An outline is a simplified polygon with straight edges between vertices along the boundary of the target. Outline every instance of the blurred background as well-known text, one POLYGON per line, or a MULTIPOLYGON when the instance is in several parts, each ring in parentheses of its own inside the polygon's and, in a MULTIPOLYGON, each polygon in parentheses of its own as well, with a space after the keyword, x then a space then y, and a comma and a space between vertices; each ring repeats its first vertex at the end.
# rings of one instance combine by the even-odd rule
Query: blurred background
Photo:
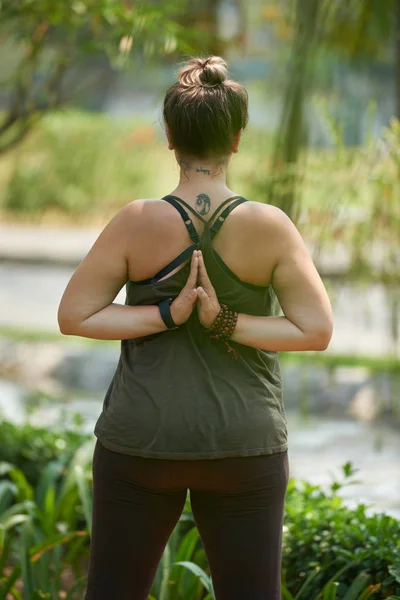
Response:
MULTIPOLYGON (((119 357, 119 343, 65 337, 59 333, 56 316, 59 301, 70 277, 108 220, 125 204, 136 198, 161 197, 176 187, 178 172, 172 153, 167 150, 160 109, 166 89, 173 81, 180 61, 194 55, 221 55, 229 61, 231 76, 248 87, 251 117, 238 155, 234 157, 229 176, 230 187, 251 200, 275 204, 287 212, 302 233, 330 295, 334 313, 334 334, 329 349, 322 353, 281 353, 289 436, 291 475, 324 486, 343 470, 358 472, 359 485, 343 487, 339 492, 349 507, 366 502, 372 513, 382 511, 400 518, 400 3, 396 0, 159 0, 70 0, 7 0, 0 4, 0 307, 0 459, 22 467, 61 455, 78 434, 93 442, 92 431, 119 357)), ((124 303, 124 289, 115 301, 124 303)))

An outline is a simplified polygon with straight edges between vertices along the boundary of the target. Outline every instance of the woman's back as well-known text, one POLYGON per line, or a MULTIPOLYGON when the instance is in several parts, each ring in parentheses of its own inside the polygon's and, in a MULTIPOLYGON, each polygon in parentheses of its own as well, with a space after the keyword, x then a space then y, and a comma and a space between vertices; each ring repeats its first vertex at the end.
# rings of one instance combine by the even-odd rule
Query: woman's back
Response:
MULTIPOLYGON (((277 233, 274 229, 277 209, 272 206, 250 201, 235 207, 214 238, 212 244, 215 250, 224 262, 239 279, 246 283, 261 287, 271 284, 273 270, 276 263, 277 241, 277 233)), ((129 279, 133 281, 141 281, 150 278, 187 248, 191 241, 182 219, 176 209, 164 200, 137 200, 132 202, 127 213, 131 238, 127 256, 129 279)), ((191 213, 190 217, 197 232, 201 235, 204 227, 202 220, 191 213)), ((222 201, 212 206, 209 216, 222 205, 222 201)), ((194 201, 187 200, 191 206, 195 206, 194 201)))
MULTIPOLYGON (((277 354, 232 343, 235 362, 223 344, 214 344, 194 313, 182 329, 122 341, 119 365, 106 395, 102 411, 95 428, 95 433, 103 445, 109 449, 143 457, 187 459, 218 458, 267 454, 287 450, 287 431, 277 354)), ((250 203, 238 196, 226 201, 216 208, 216 216, 205 223, 200 233, 188 213, 190 206, 180 199, 169 196, 162 200, 178 215, 181 223, 174 232, 178 240, 186 237, 186 243, 176 246, 177 256, 185 257, 185 251, 198 247, 202 249, 207 271, 220 300, 240 312, 255 315, 273 315, 275 306, 271 285, 257 285, 253 282, 255 270, 251 262, 251 245, 236 224, 229 232, 228 225, 236 211, 250 203), (213 245, 224 230, 236 235, 235 244, 230 244, 226 235, 220 250, 213 245), (227 264, 229 247, 233 248, 233 256, 238 258, 236 274, 227 264)), ((141 272, 141 279, 128 280, 126 305, 151 305, 169 297, 176 297, 188 276, 190 264, 186 262, 174 269, 176 256, 169 256, 158 262, 161 255, 156 229, 153 224, 153 253, 141 272)), ((168 213, 163 223, 166 230, 170 219, 173 228, 177 225, 168 213)), ((151 229, 155 217, 151 213, 145 216, 151 229)), ((155 201, 152 206, 162 212, 155 201)), ((141 232, 147 229, 142 222, 141 232)))

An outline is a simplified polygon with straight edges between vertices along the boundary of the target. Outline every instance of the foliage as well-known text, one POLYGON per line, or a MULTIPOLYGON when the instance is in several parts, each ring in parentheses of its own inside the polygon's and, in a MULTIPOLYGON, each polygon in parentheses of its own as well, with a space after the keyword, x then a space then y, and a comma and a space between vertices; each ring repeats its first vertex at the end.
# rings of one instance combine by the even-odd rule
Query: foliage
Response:
POLYGON ((78 217, 83 214, 90 214, 99 210, 99 205, 106 204, 108 209, 128 202, 133 199, 131 195, 134 189, 139 189, 143 183, 142 156, 136 151, 133 158, 130 150, 132 146, 146 144, 154 145, 154 129, 150 127, 142 129, 142 139, 130 129, 116 123, 111 127, 107 120, 101 117, 94 120, 75 113, 72 119, 66 115, 62 118, 55 116, 48 118, 35 143, 36 152, 27 157, 25 152, 19 151, 9 183, 6 205, 9 211, 25 211, 29 213, 42 213, 46 211, 56 211, 78 217))
POLYGON ((50 463, 57 460, 66 467, 74 454, 84 441, 90 439, 89 434, 83 434, 79 429, 73 430, 66 430, 60 425, 51 429, 34 427, 28 423, 19 425, 3 420, 0 424, 0 460, 13 464, 17 469, 21 470, 31 486, 36 487, 44 468, 50 463))
POLYGON ((66 86, 66 76, 77 70, 82 62, 90 55, 106 56, 112 67, 118 68, 124 65, 131 54, 139 51, 146 56, 173 52, 179 44, 183 45, 183 28, 173 19, 181 0, 173 0, 152 2, 124 0, 76 0, 69 2, 62 0, 14 0, 0 3, 0 18, 3 43, 7 42, 17 60, 6 84, 9 91, 9 107, 0 127, 0 154, 19 144, 46 111, 65 104, 71 92, 71 79, 66 86))
MULTIPOLYGON (((91 529, 91 461, 93 450, 93 440, 74 451, 73 457, 52 459, 43 469, 35 487, 31 486, 21 470, 6 462, 0 462, 0 591, 0 600, 5 600, 8 593, 17 600, 22 598, 22 585, 24 597, 79 600, 78 593, 85 587, 89 537, 91 529)), ((345 508, 337 493, 344 483, 332 482, 330 494, 323 492, 321 487, 291 479, 287 493, 282 572, 284 600, 309 600, 365 600, 369 597, 395 599, 400 592, 400 575, 396 567, 400 552, 399 522, 385 515, 366 516, 364 504, 353 510, 345 508)), ((192 516, 189 495, 181 518, 168 543, 157 571, 149 600, 215 600, 207 559, 192 516)), ((346 483, 353 482, 354 471, 351 464, 343 465, 346 483)))
POLYGON ((342 487, 356 482, 353 477, 356 472, 350 462, 343 466, 344 482, 335 481, 331 484, 329 492, 324 492, 320 486, 290 479, 287 494, 283 551, 283 563, 285 575, 285 582, 292 594, 298 593, 309 573, 316 570, 315 576, 307 587, 308 598, 315 597, 321 589, 338 570, 348 567, 342 574, 338 588, 339 597, 343 597, 361 571, 370 577, 369 585, 382 584, 375 597, 377 600, 393 595, 400 595, 400 578, 396 570, 400 565, 400 522, 385 514, 367 515, 367 505, 361 504, 354 509, 347 508, 338 494, 342 487))
MULTIPOLYGON (((303 212, 302 219, 305 223, 311 219, 320 225, 313 228, 313 238, 319 246, 334 242, 342 243, 351 253, 351 274, 364 280, 377 279, 386 283, 397 283, 400 270, 400 205, 398 201, 400 194, 400 121, 393 119, 389 128, 384 129, 381 139, 376 142, 370 142, 358 150, 346 150, 337 124, 333 122, 322 102, 321 117, 329 122, 331 129, 336 136, 335 149, 330 157, 323 153, 310 157, 311 174, 308 180, 310 189, 320 187, 322 180, 330 182, 325 189, 325 200, 319 206, 315 203, 303 212), (328 181, 327 174, 331 175, 328 181)), ((306 231, 307 236, 312 233, 309 226, 306 231)))
MULTIPOLYGON (((275 177, 270 178, 267 188, 269 202, 277 205, 295 221, 298 210, 298 199, 305 173, 308 132, 305 122, 304 104, 306 97, 311 95, 317 60, 323 53, 339 55, 352 59, 390 56, 393 48, 386 42, 389 36, 393 41, 395 34, 399 37, 400 13, 396 0, 389 0, 377 3, 372 0, 339 0, 335 2, 328 0, 286 0, 282 2, 271 0, 264 10, 264 17, 273 24, 275 31, 279 33, 281 24, 285 24, 286 37, 291 37, 291 57, 286 71, 287 75, 282 105, 282 114, 276 136, 276 146, 274 159, 270 168, 270 173, 274 174, 280 169, 280 185, 276 185, 275 177)), ((400 90, 400 69, 398 65, 396 73, 398 90, 400 90)), ((400 98, 397 98, 397 108, 400 108, 400 98)), ((400 62, 400 54, 396 58, 400 62)))
POLYGON ((398 284, 400 271, 400 182, 400 122, 393 118, 390 127, 384 129, 380 138, 376 141, 366 140, 364 147, 346 149, 340 126, 331 116, 324 100, 315 97, 315 106, 321 122, 331 139, 332 148, 311 150, 307 157, 302 157, 300 162, 307 162, 306 167, 281 163, 275 171, 270 171, 271 161, 268 157, 261 161, 259 170, 249 169, 244 179, 251 180, 252 196, 267 200, 270 189, 279 190, 278 198, 287 193, 288 172, 301 181, 301 190, 298 194, 292 218, 297 224, 302 234, 313 246, 315 259, 321 250, 334 249, 337 244, 346 249, 350 255, 349 274, 351 278, 369 282, 373 280, 389 284, 398 284))
MULTIPOLYGON (((396 0, 387 0, 378 3, 373 0, 351 0, 331 2, 331 0, 321 0, 320 5, 322 16, 318 35, 324 50, 332 52, 345 59, 352 58, 361 59, 386 58, 390 52, 389 41, 394 34, 396 0)), ((294 16, 294 11, 298 0, 267 0, 263 5, 262 17, 270 24, 272 30, 278 39, 288 40, 293 39, 296 22, 294 16)))
MULTIPOLYGON (((122 206, 137 197, 158 197, 176 182, 173 159, 161 142, 161 127, 158 133, 153 125, 74 112, 67 112, 63 115, 48 115, 35 135, 12 156, 8 166, 8 183, 0 191, 4 208, 18 216, 42 218, 46 214, 66 215, 70 220, 85 217, 106 219, 122 206)), ((301 187, 293 220, 297 222, 303 236, 314 246, 316 259, 322 247, 326 250, 340 243, 351 253, 351 275, 366 281, 373 279, 395 284, 399 275, 400 205, 397 200, 400 194, 400 122, 394 119, 377 142, 367 138, 363 147, 346 149, 340 124, 333 119, 324 100, 316 97, 313 102, 321 125, 330 137, 333 148, 312 150, 308 153, 306 170, 299 168, 295 178, 301 178, 301 187)), ((286 194, 287 170, 297 170, 296 166, 286 167, 282 165, 268 176, 272 162, 270 154, 261 159, 267 136, 251 127, 244 137, 240 159, 231 170, 231 185, 250 199, 266 201, 271 189, 281 189, 280 194, 286 194)), ((369 121, 374 110, 371 105, 369 121)))
POLYGON ((82 568, 82 558, 87 555, 89 535, 91 530, 91 502, 89 482, 90 476, 90 456, 93 450, 91 443, 89 448, 82 445, 69 461, 65 457, 51 461, 43 468, 35 488, 30 485, 23 472, 10 463, 0 461, 0 567, 0 599, 5 600, 11 597, 17 600, 21 598, 46 598, 57 600, 67 597, 71 600, 77 600, 82 596, 76 596, 87 580, 82 568), (72 576, 74 581, 69 586, 69 596, 65 595, 66 580, 72 576), (79 525, 83 519, 85 528, 81 529, 79 525))

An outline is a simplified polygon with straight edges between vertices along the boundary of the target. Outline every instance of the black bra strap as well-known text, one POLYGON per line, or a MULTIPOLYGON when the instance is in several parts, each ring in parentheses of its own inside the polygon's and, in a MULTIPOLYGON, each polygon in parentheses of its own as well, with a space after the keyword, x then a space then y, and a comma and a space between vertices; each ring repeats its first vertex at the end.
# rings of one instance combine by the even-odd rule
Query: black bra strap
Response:
POLYGON ((208 224, 211 225, 212 221, 216 220, 218 214, 224 206, 236 199, 242 198, 241 197, 236 195, 229 198, 222 202, 216 209, 208 221, 208 224))
POLYGON ((177 201, 185 206, 198 218, 204 223, 207 223, 207 220, 202 217, 195 209, 182 199, 176 196, 170 195, 167 196, 162 199, 165 199, 170 198, 177 201))
POLYGON ((177 267, 190 258, 192 254, 197 247, 197 244, 194 244, 187 248, 174 259, 170 263, 164 267, 155 275, 152 278, 136 282, 142 285, 146 285, 154 283, 158 281, 167 275, 177 267))
POLYGON ((192 221, 189 216, 185 210, 177 200, 172 196, 166 196, 161 199, 166 201, 176 208, 180 214, 184 222, 190 236, 190 237, 195 244, 199 244, 200 239, 196 229, 195 228, 192 221))
POLYGON ((232 202, 229 206, 227 206, 216 220, 210 230, 211 234, 211 240, 216 235, 225 220, 234 208, 246 201, 246 199, 240 196, 236 201, 232 202))
MULTIPOLYGON (((204 219, 203 216, 198 213, 195 209, 182 199, 176 196, 168 195, 162 199, 173 199, 181 205, 182 204, 187 208, 198 218, 206 225, 210 225, 220 210, 227 204, 233 200, 241 198, 242 197, 236 195, 229 198, 222 202, 216 209, 208 220, 204 219)), ((183 213, 180 214, 186 214, 183 208, 183 213)), ((175 202, 174 205, 175 207, 175 202)))

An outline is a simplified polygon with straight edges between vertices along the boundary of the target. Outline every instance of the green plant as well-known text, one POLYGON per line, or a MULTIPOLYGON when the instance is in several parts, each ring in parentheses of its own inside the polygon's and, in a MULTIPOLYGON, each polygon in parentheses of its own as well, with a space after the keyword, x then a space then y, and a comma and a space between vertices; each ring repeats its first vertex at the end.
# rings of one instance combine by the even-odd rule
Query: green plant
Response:
POLYGON ((19 425, 3 420, 0 424, 0 461, 4 461, 12 464, 23 473, 29 483, 34 489, 37 485, 41 474, 48 464, 57 459, 65 467, 70 461, 74 454, 84 441, 89 440, 91 436, 82 432, 79 428, 66 430, 59 425, 55 426, 51 429, 36 427, 26 423, 19 425))
POLYGON ((10 479, 1 481, 0 494, 0 552, 0 600, 7 600, 9 592, 15 598, 19 598, 21 585, 25 598, 50 598, 54 600, 64 597, 64 578, 67 571, 72 571, 75 577, 75 584, 70 587, 67 598, 78 600, 76 594, 81 590, 86 580, 86 576, 82 571, 81 559, 87 552, 88 537, 91 530, 91 496, 88 481, 90 477, 90 458, 93 448, 83 445, 75 453, 67 469, 61 460, 50 461, 42 472, 35 490, 28 482, 22 471, 5 462, 0 463, 1 477, 7 475, 10 479), (86 529, 78 528, 82 518, 86 521, 86 529), (64 474, 64 478, 59 482, 60 474, 64 474))
MULTIPOLYGON (((125 128, 115 122, 111 124, 108 119, 103 117, 91 118, 82 113, 75 112, 70 114, 48 116, 37 134, 35 153, 26 153, 23 147, 17 155, 7 189, 5 205, 8 211, 22 211, 28 214, 49 211, 56 211, 76 216, 98 212, 104 204, 115 207, 128 202, 132 199, 132 191, 143 187, 143 158, 137 150, 133 152, 131 147, 132 123, 127 123, 125 128)), ((154 129, 149 126, 146 144, 152 144, 154 129)))
POLYGON ((80 67, 90 57, 95 56, 114 69, 125 65, 131 55, 140 49, 142 55, 167 54, 173 52, 181 41, 182 34, 186 30, 175 20, 177 4, 174 0, 169 0, 156 4, 140 1, 132 3, 115 0, 81 0, 72 3, 61 0, 37 0, 33 2, 25 0, 0 3, 0 17, 2 41, 7 43, 13 67, 7 75, 7 94, 9 101, 6 113, 0 123, 0 155, 18 145, 46 111, 65 105, 72 89, 79 87, 83 79, 80 67), (64 85, 66 73, 70 75, 68 85, 64 85))
MULTIPOLYGON (((154 581, 150 597, 159 600, 204 600, 204 588, 212 594, 212 585, 210 575, 206 573, 208 569, 208 562, 191 512, 190 497, 188 493, 184 509, 179 521, 167 544, 154 581)), ((207 600, 211 600, 212 596, 207 596, 207 600)))
POLYGON ((352 479, 355 472, 351 464, 343 465, 344 482, 333 481, 329 493, 322 490, 321 486, 290 480, 287 493, 285 528, 283 547, 283 567, 285 575, 286 586, 293 595, 299 593, 308 572, 318 571, 308 586, 309 597, 314 597, 340 569, 346 568, 338 586, 339 597, 343 597, 361 571, 371 577, 371 585, 381 585, 375 598, 379 600, 388 596, 400 594, 400 583, 395 574, 396 565, 400 565, 400 522, 385 514, 367 515, 367 505, 361 504, 354 509, 347 508, 337 493, 343 486, 357 482, 352 479))
MULTIPOLYGON (((83 439, 68 460, 57 452, 46 465, 39 454, 42 466, 34 488, 22 470, 5 461, 0 462, 0 600, 21 599, 25 597, 77 600, 86 582, 86 564, 91 526, 92 503, 91 492, 91 462, 93 454, 93 438, 87 444, 83 439), (65 576, 68 572, 70 582, 66 585, 65 576)), ((357 483, 355 470, 350 462, 342 466, 343 481, 333 480, 327 493, 318 485, 291 479, 287 490, 282 562, 283 600, 364 600, 368 598, 400 600, 400 521, 383 514, 368 516, 364 504, 350 510, 337 494, 345 486, 357 483)), ((183 512, 163 554, 148 600, 215 600, 207 558, 191 510, 189 493, 183 512)), ((29 428, 29 436, 35 438, 35 428, 29 428)), ((45 438, 49 444, 58 438, 45 438)))

